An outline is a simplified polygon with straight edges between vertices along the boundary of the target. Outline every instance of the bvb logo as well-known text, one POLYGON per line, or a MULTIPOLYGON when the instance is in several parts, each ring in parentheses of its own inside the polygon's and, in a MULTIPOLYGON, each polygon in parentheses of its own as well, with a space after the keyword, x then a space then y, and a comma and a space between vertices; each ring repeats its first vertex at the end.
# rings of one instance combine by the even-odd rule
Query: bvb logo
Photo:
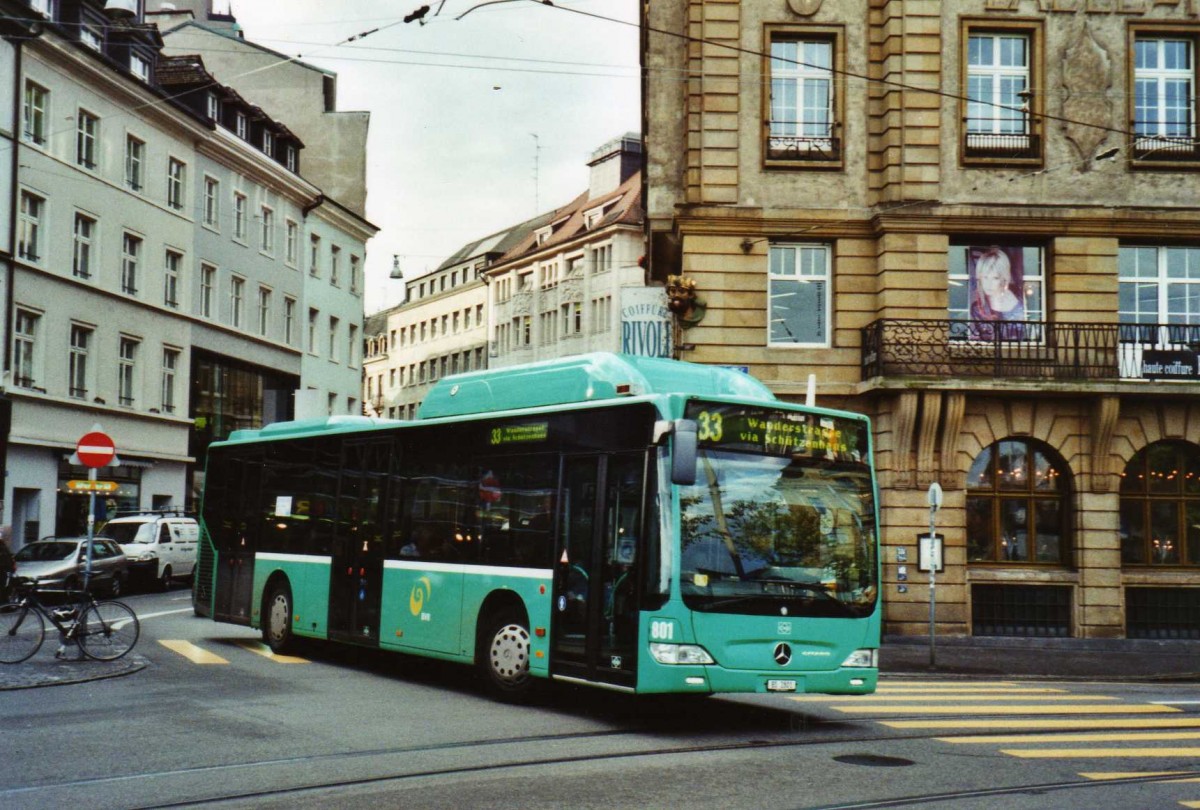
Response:
POLYGON ((820 8, 822 4, 822 0, 787 0, 789 6, 794 13, 803 16, 810 16, 816 13, 820 8))
POLYGON ((431 583, 428 577, 422 575, 414 585, 410 595, 410 610, 413 616, 419 616, 422 612, 424 604, 431 594, 431 583))

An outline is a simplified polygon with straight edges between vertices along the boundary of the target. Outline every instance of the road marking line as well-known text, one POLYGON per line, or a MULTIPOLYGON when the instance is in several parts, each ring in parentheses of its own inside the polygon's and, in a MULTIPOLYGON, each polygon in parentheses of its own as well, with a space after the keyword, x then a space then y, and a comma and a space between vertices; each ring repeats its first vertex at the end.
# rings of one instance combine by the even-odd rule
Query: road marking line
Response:
MULTIPOLYGON (((934 689, 946 689, 950 690, 961 688, 967 684, 932 681, 908 680, 893 680, 882 677, 879 682, 880 687, 903 686, 920 687, 934 689)), ((971 681, 969 687, 987 687, 989 688, 1018 686, 1017 682, 1005 681, 971 681)))
POLYGON ((1107 729, 1186 728, 1200 728, 1200 716, 1181 717, 1125 718, 1105 718, 1101 719, 1075 718, 1064 719, 1032 718, 1024 720, 909 720, 879 721, 882 725, 899 729, 1061 729, 1075 730, 1085 728, 1107 729))
POLYGON ((1200 731, 1152 731, 1142 732, 1073 734, 1069 733, 1055 734, 974 735, 955 737, 936 738, 944 742, 960 744, 988 743, 997 744, 1012 744, 1046 742, 1103 742, 1142 741, 1190 739, 1200 739, 1200 731))
POLYGON ((229 664, 227 660, 190 642, 182 640, 160 640, 159 644, 197 664, 229 664))
POLYGON ((1116 748, 1052 749, 1001 749, 1002 753, 1019 758, 1036 758, 1040 759, 1061 758, 1123 758, 1146 757, 1200 757, 1200 747, 1184 748, 1116 748))
MULTIPOLYGON (((1019 695, 985 694, 969 695, 965 693, 945 696, 954 701, 1109 701, 1116 701, 1120 698, 1106 696, 1080 695, 1019 695)), ((871 703, 899 703, 909 701, 925 701, 943 696, 926 694, 912 695, 865 695, 854 698, 856 702, 871 703)), ((790 700, 801 702, 826 702, 846 699, 840 696, 791 696, 790 700)))
POLYGON ((1126 779, 1142 777, 1166 777, 1190 773, 1187 771, 1162 771, 1160 772, 1083 772, 1079 774, 1081 777, 1094 780, 1111 780, 1126 779))
POLYGON ((139 620, 143 620, 168 615, 170 615, 193 612, 191 607, 184 609, 178 609, 144 614, 140 613, 136 614, 139 620))
POLYGON ((1054 688, 1040 687, 980 687, 965 686, 952 689, 929 689, 917 687, 878 687, 874 694, 910 694, 945 695, 982 693, 995 694, 1065 694, 1067 690, 1054 688))
POLYGON ((246 650, 281 664, 303 664, 310 662, 306 659, 299 657, 276 654, 266 645, 261 642, 250 640, 239 639, 234 641, 236 645, 246 650))
POLYGON ((1200 705, 1200 700, 1181 700, 1177 701, 1148 701, 1158 705, 1200 705))
POLYGON ((1180 805, 1187 808, 1200 808, 1200 801, 1180 801, 1180 805))
POLYGON ((872 705, 838 705, 830 707, 835 710, 851 714, 877 713, 938 714, 986 714, 1009 715, 1038 714, 1144 714, 1181 711, 1171 707, 1144 704, 1136 705, 1113 704, 1098 705, 1053 706, 1024 704, 1018 705, 988 704, 984 705, 931 705, 903 706, 870 704, 872 705))

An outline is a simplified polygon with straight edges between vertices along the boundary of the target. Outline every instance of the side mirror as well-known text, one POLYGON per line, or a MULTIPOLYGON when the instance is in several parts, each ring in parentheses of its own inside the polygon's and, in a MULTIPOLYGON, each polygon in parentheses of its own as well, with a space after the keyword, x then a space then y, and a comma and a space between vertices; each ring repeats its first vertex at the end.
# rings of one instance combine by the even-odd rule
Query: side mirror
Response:
POLYGON ((697 467, 697 421, 686 419, 680 419, 674 421, 671 469, 671 479, 673 484, 680 485, 693 485, 696 479, 697 467))

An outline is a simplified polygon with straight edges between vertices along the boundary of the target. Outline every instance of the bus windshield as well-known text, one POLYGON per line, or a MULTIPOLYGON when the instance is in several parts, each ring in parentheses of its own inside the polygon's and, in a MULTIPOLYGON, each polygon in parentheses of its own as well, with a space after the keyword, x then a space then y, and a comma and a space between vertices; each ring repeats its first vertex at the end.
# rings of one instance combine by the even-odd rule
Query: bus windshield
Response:
POLYGON ((695 485, 681 487, 681 590, 688 607, 700 611, 769 615, 863 617, 874 611, 878 590, 873 485, 868 465, 850 454, 806 454, 771 455, 718 448, 735 442, 701 441, 695 485))

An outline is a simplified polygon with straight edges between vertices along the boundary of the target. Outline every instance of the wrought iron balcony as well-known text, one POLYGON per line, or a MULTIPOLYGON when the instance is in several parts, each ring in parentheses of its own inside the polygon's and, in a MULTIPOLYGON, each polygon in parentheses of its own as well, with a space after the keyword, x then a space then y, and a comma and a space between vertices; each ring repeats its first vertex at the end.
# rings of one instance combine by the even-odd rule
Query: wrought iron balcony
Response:
POLYGON ((889 376, 966 377, 1074 382, 1155 379, 1200 382, 1200 325, 1021 322, 984 322, 961 320, 886 319, 875 321, 862 330, 862 379, 889 376))

